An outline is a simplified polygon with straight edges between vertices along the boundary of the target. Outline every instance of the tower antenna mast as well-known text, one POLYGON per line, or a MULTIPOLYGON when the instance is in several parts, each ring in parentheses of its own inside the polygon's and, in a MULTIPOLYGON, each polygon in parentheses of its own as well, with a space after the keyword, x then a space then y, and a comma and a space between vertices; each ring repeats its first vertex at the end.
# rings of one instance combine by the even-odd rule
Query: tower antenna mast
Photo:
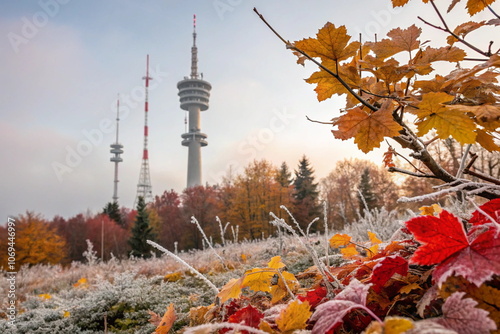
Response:
POLYGON ((139 180, 137 187, 137 193, 136 198, 134 204, 135 209, 139 197, 143 197, 146 203, 150 202, 153 200, 149 166, 148 141, 148 126, 149 98, 148 94, 149 86, 149 81, 153 79, 149 75, 149 55, 147 55, 146 74, 143 78, 145 81, 145 102, 144 109, 145 113, 144 124, 144 138, 143 153, 140 173, 139 180))
POLYGON ((114 162, 115 166, 114 171, 114 185, 113 196, 112 198, 114 203, 118 203, 118 164, 123 161, 120 155, 123 154, 123 145, 119 143, 119 110, 120 104, 119 97, 118 95, 117 101, 117 105, 116 128, 116 138, 115 143, 110 145, 111 149, 110 152, 114 155, 110 159, 111 162, 114 162))

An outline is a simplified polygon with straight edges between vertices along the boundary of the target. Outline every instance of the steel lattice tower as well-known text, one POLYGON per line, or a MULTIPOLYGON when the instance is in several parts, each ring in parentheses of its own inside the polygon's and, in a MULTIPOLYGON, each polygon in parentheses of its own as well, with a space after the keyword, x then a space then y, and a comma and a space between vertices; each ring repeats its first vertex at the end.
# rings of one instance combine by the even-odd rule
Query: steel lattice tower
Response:
POLYGON ((116 130, 116 139, 115 143, 110 145, 111 149, 110 151, 114 156, 110 157, 110 161, 115 163, 114 176, 114 188, 112 200, 116 203, 118 200, 118 181, 119 183, 118 176, 118 164, 124 160, 120 156, 120 154, 123 154, 123 145, 119 143, 119 99, 117 99, 117 107, 116 130))
POLYGON ((145 112, 144 131, 144 139, 143 154, 140 173, 139 180, 137 187, 137 193, 136 198, 134 204, 135 209, 139 196, 143 197, 146 203, 150 202, 153 200, 149 166, 148 147, 148 95, 149 81, 153 79, 149 75, 149 54, 147 56, 146 76, 142 78, 145 80, 145 103, 144 108, 145 112))
POLYGON ((196 15, 193 16, 193 45, 191 49, 191 73, 190 77, 186 77, 177 84, 178 92, 180 99, 180 108, 188 112, 189 122, 189 126, 186 133, 182 134, 182 145, 188 147, 188 162, 187 187, 197 186, 202 184, 201 153, 201 148, 208 145, 206 140, 207 135, 201 132, 200 112, 208 109, 211 86, 209 82, 203 80, 203 75, 199 76, 197 65, 198 60, 197 55, 196 36, 196 15))

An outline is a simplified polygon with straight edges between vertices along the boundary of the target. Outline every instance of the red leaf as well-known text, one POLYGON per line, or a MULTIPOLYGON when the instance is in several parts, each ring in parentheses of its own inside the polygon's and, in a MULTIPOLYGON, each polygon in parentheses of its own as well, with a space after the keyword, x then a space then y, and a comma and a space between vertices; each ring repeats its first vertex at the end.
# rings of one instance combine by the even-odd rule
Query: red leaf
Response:
POLYGON ((481 234, 473 240, 470 246, 454 254, 436 267, 433 273, 434 280, 440 285, 451 275, 461 275, 470 282, 479 287, 483 283, 491 278, 495 274, 500 275, 500 238, 497 237, 495 230, 490 230, 481 234))
POLYGON ((453 254, 469 246, 469 244, 463 226, 457 218, 447 211, 443 210, 439 217, 429 216, 422 216, 414 218, 406 222, 406 226, 414 236, 416 240, 422 243, 410 260, 413 263, 423 265, 430 265, 439 263, 443 261, 453 254))
POLYGON ((495 199, 488 202, 481 206, 480 205, 480 209, 489 216, 488 218, 481 212, 477 210, 472 214, 472 217, 469 222, 474 225, 480 225, 492 223, 492 221, 489 217, 491 217, 494 220, 498 223, 500 223, 500 197, 499 199, 495 199))
POLYGON ((460 334, 489 334, 491 330, 496 330, 497 327, 494 321, 488 317, 489 312, 475 307, 478 303, 474 300, 470 298, 461 299, 465 294, 465 292, 456 292, 447 298, 442 308, 443 312, 443 318, 435 320, 440 324, 447 328, 454 330, 460 334))
MULTIPOLYGON (((249 305, 239 310, 235 313, 229 317, 228 322, 242 324, 254 328, 258 328, 261 321, 264 316, 265 315, 256 308, 251 305, 249 305)), ((247 333, 245 330, 243 333, 247 333)))
POLYGON ((340 293, 335 296, 334 300, 344 300, 351 301, 358 304, 365 306, 366 304, 366 300, 368 293, 371 284, 363 284, 354 278, 351 281, 348 286, 343 289, 340 293))
POLYGON ((298 296, 298 299, 303 302, 306 301, 308 302, 312 309, 316 308, 316 306, 320 304, 322 300, 326 297, 327 293, 327 289, 323 287, 320 287, 313 290, 308 290, 305 296, 298 296))
POLYGON ((310 320, 316 322, 312 330, 312 334, 322 334, 326 333, 330 330, 335 328, 343 322, 344 316, 348 314, 352 310, 356 308, 363 308, 363 306, 348 300, 331 300, 318 306, 315 312, 311 317, 310 320))
POLYGON ((387 257, 378 263, 374 268, 371 276, 371 280, 374 284, 373 289, 378 293, 385 284, 393 275, 397 273, 405 277, 409 268, 407 260, 400 256, 395 255, 393 256, 387 257))

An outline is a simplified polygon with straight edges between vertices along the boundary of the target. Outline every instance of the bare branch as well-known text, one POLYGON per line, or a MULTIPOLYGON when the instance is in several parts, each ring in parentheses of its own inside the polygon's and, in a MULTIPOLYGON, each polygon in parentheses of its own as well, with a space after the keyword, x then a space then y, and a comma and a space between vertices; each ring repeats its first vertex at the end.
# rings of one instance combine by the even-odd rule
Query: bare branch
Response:
POLYGON ((388 170, 390 172, 396 172, 412 176, 416 177, 425 178, 437 178, 436 176, 431 174, 427 174, 417 173, 409 171, 395 167, 389 167, 388 170))
POLYGON ((311 122, 327 125, 334 125, 334 123, 332 122, 327 122, 319 121, 311 119, 306 115, 306 119, 311 122))

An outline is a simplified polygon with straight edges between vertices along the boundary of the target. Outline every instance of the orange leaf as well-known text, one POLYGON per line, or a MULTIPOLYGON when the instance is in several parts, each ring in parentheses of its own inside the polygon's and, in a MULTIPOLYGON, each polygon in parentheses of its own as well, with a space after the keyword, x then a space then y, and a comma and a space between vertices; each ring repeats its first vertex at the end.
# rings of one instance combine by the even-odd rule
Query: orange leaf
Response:
POLYGON ((489 5, 496 1, 497 0, 468 0, 466 5, 469 15, 473 15, 485 9, 489 5))
POLYGON ((387 99, 381 108, 377 111, 372 113, 368 113, 358 107, 350 110, 344 115, 335 120, 333 124, 338 126, 338 130, 332 130, 332 132, 337 139, 345 140, 354 137, 354 141, 360 150, 367 153, 376 147, 380 147, 380 144, 385 137, 395 137, 399 135, 399 131, 403 128, 393 119, 392 112, 393 107, 391 99, 387 99))
POLYGON ((391 0, 393 5, 393 7, 398 7, 406 5, 409 1, 410 0, 391 0))
POLYGON ((345 234, 336 234, 328 241, 330 242, 330 246, 334 248, 338 248, 343 246, 347 246, 351 242, 351 238, 349 235, 345 234))
POLYGON ((321 28, 317 34, 317 38, 310 38, 295 42, 295 46, 308 54, 312 57, 320 57, 323 61, 330 59, 338 62, 339 61, 347 59, 353 56, 357 53, 359 46, 359 42, 355 41, 348 44, 348 43, 351 38, 348 34, 345 26, 335 27, 333 23, 327 22, 323 28, 321 28))
POLYGON ((379 244, 383 242, 379 239, 377 237, 375 233, 369 231, 367 232, 370 242, 375 245, 375 244, 379 244))
POLYGON ((300 288, 300 284, 296 278, 292 273, 284 271, 280 275, 285 279, 286 283, 279 277, 277 285, 272 285, 270 292, 272 296, 271 303, 275 304, 279 302, 289 294, 287 287, 292 291, 296 291, 300 288))
POLYGON ((477 136, 476 139, 477 143, 478 143, 484 148, 490 152, 499 151, 500 151, 500 146, 499 146, 495 143, 494 138, 490 133, 481 129, 476 129, 477 136))
POLYGON ((306 329, 306 324, 312 313, 310 310, 310 306, 308 302, 302 302, 295 300, 288 304, 286 308, 280 312, 279 316, 276 319, 276 323, 278 328, 281 332, 286 334, 290 334, 297 330, 306 329))
MULTIPOLYGON (((464 37, 471 32, 485 25, 486 23, 485 21, 477 22, 470 21, 461 24, 455 28, 453 32, 454 34, 463 38, 464 37)), ((458 39, 451 35, 447 37, 447 41, 449 45, 451 45, 456 42, 458 41, 458 39)))
MULTIPOLYGON (((336 94, 340 95, 345 94, 349 94, 349 91, 333 76, 321 68, 319 71, 315 72, 307 79, 305 81, 311 84, 315 83, 318 85, 315 89, 319 101, 325 100, 336 94)), ((343 65, 338 68, 338 74, 348 85, 354 89, 359 87, 361 79, 358 71, 356 67, 348 64, 347 65, 343 65)), ((335 73, 336 66, 330 61, 326 61, 322 64, 335 73)))
POLYGON ((273 276, 277 273, 277 269, 265 268, 254 268, 247 271, 244 277, 242 286, 247 287, 254 291, 258 291, 269 292, 271 291, 271 283, 273 276))
POLYGON ((286 266, 282 261, 281 263, 281 256, 276 256, 271 259, 271 260, 268 264, 268 266, 269 268, 278 269, 282 268, 286 266))
POLYGON ((433 204, 430 206, 423 206, 418 209, 422 212, 419 214, 424 215, 434 216, 435 214, 439 214, 438 215, 443 211, 441 207, 437 204, 433 204))
POLYGON ((230 280, 229 281, 229 282, 224 285, 221 290, 217 295, 217 296, 220 300, 222 304, 231 298, 237 298, 241 295, 242 289, 243 278, 239 278, 239 279, 234 278, 230 280))
POLYGON ((345 259, 346 258, 351 258, 351 257, 359 255, 359 253, 357 250, 355 245, 354 244, 350 244, 346 247, 341 249, 341 252, 345 259))
POLYGON ((405 29, 397 28, 393 29, 387 33, 387 36, 391 38, 394 44, 403 51, 411 51, 417 49, 421 43, 418 40, 422 30, 414 25, 413 25, 405 29))
POLYGON ((154 333, 163 334, 168 334, 172 326, 176 319, 175 309, 173 304, 170 304, 167 308, 166 312, 163 316, 159 326, 156 329, 154 333))
POLYGON ((394 148, 390 146, 388 149, 388 151, 383 154, 384 158, 383 159, 383 163, 386 168, 394 167, 396 166, 393 160, 393 157, 396 152, 394 148))

